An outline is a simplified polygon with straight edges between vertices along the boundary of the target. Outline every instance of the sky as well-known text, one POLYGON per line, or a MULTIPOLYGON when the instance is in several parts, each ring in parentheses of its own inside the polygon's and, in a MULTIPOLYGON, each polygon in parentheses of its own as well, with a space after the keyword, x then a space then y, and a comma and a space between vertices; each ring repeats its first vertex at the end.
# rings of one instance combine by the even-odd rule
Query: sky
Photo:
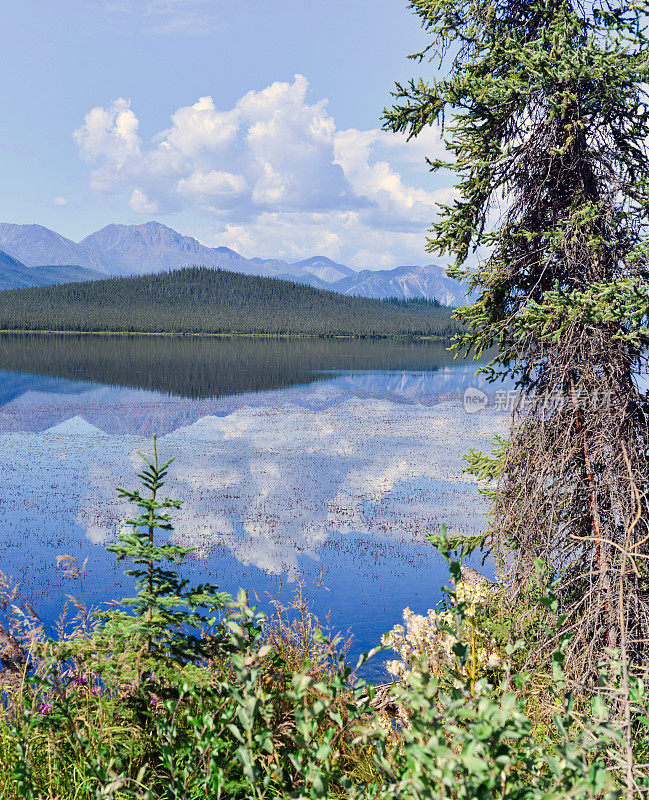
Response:
POLYGON ((441 262, 425 252, 426 231, 435 215, 436 203, 453 197, 450 177, 430 174, 424 158, 444 153, 439 131, 432 128, 408 144, 403 137, 381 131, 381 114, 396 80, 433 75, 433 67, 406 59, 427 44, 426 36, 404 0, 60 0, 23 0, 4 5, 0 41, 3 63, 0 102, 4 111, 0 124, 0 221, 43 224, 77 241, 108 223, 138 224, 154 218, 211 246, 228 246, 248 257, 281 257, 292 261, 320 254, 361 269, 441 262))

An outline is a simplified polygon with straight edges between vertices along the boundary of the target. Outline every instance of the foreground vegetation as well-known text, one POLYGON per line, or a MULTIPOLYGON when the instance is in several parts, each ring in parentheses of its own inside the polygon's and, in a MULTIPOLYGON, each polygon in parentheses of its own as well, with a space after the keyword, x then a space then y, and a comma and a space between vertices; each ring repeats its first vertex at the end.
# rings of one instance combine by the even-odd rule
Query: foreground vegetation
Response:
MULTIPOLYGON (((142 489, 119 492, 138 508, 130 529, 109 547, 135 580, 138 594, 94 615, 75 601, 76 614, 54 640, 46 637, 34 611, 17 607, 16 588, 5 582, 2 593, 7 629, 1 631, 3 710, 0 719, 0 798, 44 800, 147 798, 151 800, 214 798, 436 798, 440 800, 616 798, 627 764, 614 708, 619 694, 614 676, 604 676, 598 690, 575 699, 563 675, 563 643, 529 674, 521 666, 542 625, 556 625, 557 601, 544 590, 541 573, 536 592, 528 597, 528 620, 502 616, 501 588, 471 587, 461 583, 459 564, 450 564, 455 580, 440 614, 430 612, 428 620, 405 614, 407 628, 395 628, 386 639, 402 659, 388 666, 397 679, 379 688, 367 684, 345 665, 341 640, 327 636, 301 603, 292 619, 284 610, 268 619, 251 608, 242 590, 236 602, 212 585, 191 586, 172 569, 190 550, 169 543, 175 501, 160 496, 168 464, 158 465, 155 452, 140 474, 142 489), (523 630, 533 642, 515 639, 523 630)), ((649 772, 640 768, 648 719, 644 685, 637 679, 632 684, 632 701, 638 720, 634 742, 634 781, 649 789, 649 772)), ((59 564, 72 577, 84 568, 65 555, 59 564)), ((435 542, 447 554, 444 536, 435 542)))
POLYGON ((354 337, 449 338, 460 330, 460 324, 451 319, 451 310, 434 301, 378 300, 345 296, 288 281, 196 267, 159 274, 0 292, 0 331, 51 331, 207 334, 240 334, 325 337, 338 336, 354 337))

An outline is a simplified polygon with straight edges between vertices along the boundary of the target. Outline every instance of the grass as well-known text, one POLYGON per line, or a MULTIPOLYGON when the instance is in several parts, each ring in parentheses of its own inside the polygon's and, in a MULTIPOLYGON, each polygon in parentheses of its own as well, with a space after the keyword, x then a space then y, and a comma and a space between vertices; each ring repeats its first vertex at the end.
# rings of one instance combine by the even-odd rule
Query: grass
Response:
MULTIPOLYGON (((619 797, 623 771, 618 716, 606 695, 614 695, 614 682, 605 683, 577 704, 563 674, 561 649, 536 674, 524 672, 526 642, 510 640, 512 626, 502 621, 502 596, 450 588, 443 613, 429 617, 428 628, 415 617, 394 641, 403 662, 399 680, 379 688, 362 681, 346 662, 348 642, 320 622, 308 609, 301 586, 288 609, 276 602, 272 617, 257 613, 242 590, 235 601, 211 585, 188 586, 172 568, 190 552, 168 541, 177 500, 159 499, 168 463, 159 465, 155 453, 140 472, 141 488, 119 491, 137 508, 130 527, 109 548, 135 580, 136 595, 99 613, 72 599, 70 615, 60 620, 55 638, 48 638, 34 609, 19 606, 17 585, 0 579, 0 602, 5 618, 0 634, 2 709, 0 713, 0 800, 123 800, 195 800, 206 798, 320 798, 476 800, 553 800, 619 797), (475 654, 495 650, 501 655, 496 667, 475 654)), ((635 741, 638 757, 646 752, 647 696, 642 681, 634 682, 635 741)), ((555 599, 540 591, 537 617, 548 621, 557 611, 555 599)), ((647 769, 639 761, 632 765, 639 792, 649 789, 647 769)), ((84 567, 68 556, 60 564, 72 576, 81 576, 84 567)), ((451 572, 459 582, 459 565, 451 563, 451 572)))

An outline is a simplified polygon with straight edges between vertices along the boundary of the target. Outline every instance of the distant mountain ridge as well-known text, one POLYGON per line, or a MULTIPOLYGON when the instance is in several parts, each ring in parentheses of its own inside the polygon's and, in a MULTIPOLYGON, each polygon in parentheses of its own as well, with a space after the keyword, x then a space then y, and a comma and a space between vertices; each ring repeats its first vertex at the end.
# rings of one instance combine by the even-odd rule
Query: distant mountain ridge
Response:
POLYGON ((23 225, 18 225, 10 223, 0 223, 0 248, 6 253, 28 266, 37 266, 45 264, 58 265, 76 264, 90 267, 94 265, 79 261, 79 245, 73 241, 43 226, 35 224, 23 225))
POLYGON ((293 264, 293 267, 298 268, 318 279, 328 284, 334 283, 346 277, 351 277, 357 275, 356 271, 344 265, 335 262, 323 256, 316 256, 293 264))
POLYGON ((371 297, 381 299, 389 296, 404 299, 436 299, 444 305, 455 306, 462 304, 466 292, 458 281, 448 277, 444 269, 436 264, 426 266, 405 266, 387 270, 364 270, 337 281, 335 290, 347 295, 371 297))
MULTIPOLYGON (((436 265, 399 267, 386 270, 363 270, 359 272, 323 256, 316 256, 292 263, 279 259, 246 258, 227 247, 208 247, 192 237, 183 235, 168 226, 153 221, 138 225, 110 224, 86 237, 78 243, 42 226, 0 223, 0 249, 30 269, 45 264, 56 266, 74 265, 108 276, 140 275, 172 270, 181 267, 197 265, 224 269, 257 276, 281 278, 344 294, 382 299, 390 298, 407 299, 414 298, 435 299, 446 305, 457 306, 463 304, 466 293, 465 285, 446 276, 444 268, 436 265)), ((0 286, 3 267, 0 263, 0 286)))
POLYGON ((96 271, 75 265, 42 265, 30 267, 26 265, 4 252, 0 250, 0 290, 23 288, 81 281, 96 280, 106 276, 96 271))

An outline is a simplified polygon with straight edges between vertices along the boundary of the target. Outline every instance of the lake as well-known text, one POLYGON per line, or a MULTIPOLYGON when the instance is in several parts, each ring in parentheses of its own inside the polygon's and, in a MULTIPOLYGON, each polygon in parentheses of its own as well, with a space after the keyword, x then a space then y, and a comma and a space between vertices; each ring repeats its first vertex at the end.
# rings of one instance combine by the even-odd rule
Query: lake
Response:
MULTIPOLYGON (((372 647, 400 618, 404 606, 421 613, 436 605, 449 573, 424 536, 445 523, 452 533, 484 530, 484 506, 473 479, 462 474, 462 455, 471 447, 486 448, 495 432, 505 432, 508 418, 503 405, 474 375, 476 364, 452 359, 443 345, 389 341, 226 339, 202 337, 138 337, 55 335, 3 335, 0 346, 0 569, 19 583, 21 596, 30 601, 46 623, 52 626, 69 594, 92 606, 132 592, 104 545, 114 540, 129 514, 128 506, 117 497, 116 486, 135 487, 139 450, 150 454, 152 433, 157 433, 160 458, 175 458, 163 493, 184 503, 174 517, 174 541, 197 548, 183 571, 195 581, 207 579, 234 593, 241 585, 267 609, 273 596, 288 603, 301 580, 312 608, 323 620, 329 612, 332 628, 353 634, 352 657, 372 647), (89 562, 81 579, 65 578, 54 562, 64 553, 89 562), (467 413, 463 399, 469 386, 488 392, 477 413, 467 413)), ((372 669, 380 674, 380 658, 372 669)))

